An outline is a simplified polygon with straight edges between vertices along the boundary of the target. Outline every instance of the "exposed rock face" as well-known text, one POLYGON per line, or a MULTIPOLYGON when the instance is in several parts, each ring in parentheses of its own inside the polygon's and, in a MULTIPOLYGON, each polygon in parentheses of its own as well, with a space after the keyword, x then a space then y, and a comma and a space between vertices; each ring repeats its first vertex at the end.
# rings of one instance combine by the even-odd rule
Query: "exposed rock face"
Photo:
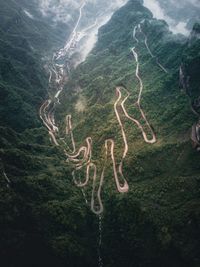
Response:
POLYGON ((180 67, 179 74, 179 84, 180 88, 184 90, 186 93, 186 94, 190 96, 191 95, 190 88, 189 79, 190 81, 190 75, 189 77, 186 73, 185 65, 182 63, 180 67))
POLYGON ((200 39, 200 23, 196 23, 194 26, 190 36, 190 39, 194 41, 195 40, 196 40, 200 39))

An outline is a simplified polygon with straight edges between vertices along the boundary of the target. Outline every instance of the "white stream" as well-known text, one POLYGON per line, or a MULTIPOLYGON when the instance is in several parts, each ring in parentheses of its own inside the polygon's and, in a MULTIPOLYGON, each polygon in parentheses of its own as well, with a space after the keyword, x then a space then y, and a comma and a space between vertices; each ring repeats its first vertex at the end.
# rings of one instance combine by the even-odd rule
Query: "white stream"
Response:
POLYGON ((11 182, 7 175, 5 171, 3 171, 3 173, 8 189, 10 186, 11 182))
POLYGON ((101 255, 102 239, 102 217, 103 216, 99 215, 99 235, 98 250, 98 267, 103 267, 102 255, 101 255))
POLYGON ((10 188, 11 182, 11 181, 8 177, 8 176, 4 167, 4 165, 1 159, 0 160, 0 167, 4 178, 6 183, 7 188, 10 188))

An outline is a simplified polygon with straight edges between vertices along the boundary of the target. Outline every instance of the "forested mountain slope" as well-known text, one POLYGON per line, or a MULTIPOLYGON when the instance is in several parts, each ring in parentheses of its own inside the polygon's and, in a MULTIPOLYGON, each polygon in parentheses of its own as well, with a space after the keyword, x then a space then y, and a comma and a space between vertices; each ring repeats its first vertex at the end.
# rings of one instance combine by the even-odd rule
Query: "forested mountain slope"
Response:
MULTIPOLYGON (((97 165, 98 181, 105 157, 105 140, 115 140, 114 154, 117 162, 126 154, 123 161, 124 175, 129 185, 129 193, 117 194, 113 174, 113 168, 110 153, 106 163, 105 177, 101 194, 104 210, 102 217, 102 243, 98 245, 99 233, 98 217, 91 212, 80 189, 75 186, 71 174, 73 166, 67 162, 62 146, 56 148, 49 140, 48 131, 43 127, 38 114, 39 108, 47 93, 49 78, 45 69, 54 52, 63 45, 71 29, 71 25, 57 24, 57 27, 49 22, 49 17, 43 17, 39 12, 35 1, 8 1, 1 3, 0 74, 1 127, 0 142, 1 173, 0 188, 0 211, 2 215, 0 221, 0 255, 3 266, 57 266, 97 266, 98 252, 100 248, 104 267, 133 266, 137 267, 164 266, 198 267, 200 263, 199 253, 200 215, 199 187, 200 175, 199 154, 192 146, 190 138, 191 127, 200 118, 191 111, 191 105, 199 96, 199 84, 200 54, 199 24, 196 24, 190 38, 172 35, 165 22, 154 19, 150 11, 142 6, 142 1, 131 0, 116 12, 108 23, 99 30, 97 44, 86 60, 70 73, 60 99, 61 104, 56 107, 56 120, 61 131, 60 135, 64 135, 66 115, 72 114, 73 131, 77 147, 86 142, 87 136, 93 139, 92 160, 97 165), (122 132, 115 110, 115 104, 121 93, 121 98, 117 106, 122 125, 127 138, 128 150, 125 154, 122 132), (180 81, 180 66, 184 66, 184 75, 189 77, 189 95, 180 81), (121 104, 130 92, 130 97, 121 104)), ((92 182, 84 190, 86 198, 90 204, 92 188, 92 182)), ((85 171, 81 171, 80 179, 85 179, 85 171)))
POLYGON ((2 126, 8 126, 18 131, 22 131, 28 127, 32 127, 39 126, 37 114, 33 108, 33 106, 38 108, 46 93, 45 87, 46 88, 48 79, 44 72, 43 67, 44 63, 43 58, 51 55, 50 49, 55 48, 61 45, 61 41, 69 33, 65 24, 65 32, 59 31, 60 35, 58 35, 57 29, 63 26, 62 24, 57 25, 58 28, 54 27, 41 16, 36 4, 33 0, 28 3, 26 1, 3 1, 1 4, 1 21, 0 30, 1 34, 0 45, 0 57, 1 65, 0 69, 1 87, 1 122, 2 126), (25 13, 30 9, 33 14, 25 13))
POLYGON ((48 82, 48 74, 44 65, 52 56, 54 50, 61 46, 69 34, 70 26, 59 23, 55 25, 49 20, 41 15, 36 1, 9 1, 0 1, 0 14, 1 18, 0 29, 1 33, 0 42, 0 119, 1 123, 0 144, 0 211, 1 215, 0 224, 0 254, 2 266, 46 266, 59 266, 59 261, 44 238, 44 229, 40 231, 40 207, 55 199, 57 203, 68 198, 67 195, 73 197, 75 193, 69 193, 71 186, 62 187, 67 184, 66 178, 67 174, 64 161, 56 149, 50 146, 49 140, 43 128, 38 115, 39 108, 47 94, 48 82))
MULTIPOLYGON (((67 84, 64 92, 65 96, 57 114, 62 127, 66 124, 62 119, 67 114, 72 114, 73 120, 75 140, 81 145, 89 135, 93 140, 93 160, 102 162, 98 165, 100 171, 103 163, 105 139, 114 138, 115 142, 115 155, 119 163, 123 150, 123 140, 114 110, 114 104, 117 98, 116 87, 125 87, 131 94, 125 105, 128 113, 134 118, 141 122, 150 140, 151 134, 140 113, 137 102, 140 87, 135 73, 137 65, 131 49, 135 47, 139 60, 140 76, 143 82, 143 88, 141 100, 141 106, 156 136, 157 142, 152 145, 144 142, 141 132, 136 123, 126 119, 121 110, 121 116, 127 136, 129 151, 124 163, 124 175, 127 179, 130 187, 130 192, 122 197, 116 193, 112 170, 111 161, 107 164, 107 170, 102 193, 105 204, 105 215, 103 245, 107 266, 171 266, 198 266, 198 245, 193 239, 194 232, 199 233, 199 155, 192 147, 190 137, 191 127, 197 119, 193 113, 185 91, 181 90, 179 77, 180 65, 184 62, 187 66, 187 73, 190 77, 191 88, 199 94, 198 72, 199 68, 199 38, 192 41, 180 35, 174 36, 169 30, 165 22, 155 20, 149 11, 143 7, 139 1, 130 1, 127 5, 114 14, 111 21, 101 28, 97 45, 85 62, 72 73, 71 82, 67 84), (137 32, 134 39, 134 28, 140 23, 141 31, 137 27, 137 32), (138 207, 138 226, 134 202, 138 207), (120 254, 121 258, 113 259, 110 255, 120 254), (141 215, 144 220, 144 225, 139 224, 141 215), (151 228, 146 233, 146 224, 151 228), (148 251, 148 255, 144 256, 144 251, 148 251), (153 251, 157 251, 156 257, 153 251), (108 253, 110 247, 112 251, 108 253)), ((121 89, 124 98, 127 93, 121 89)))

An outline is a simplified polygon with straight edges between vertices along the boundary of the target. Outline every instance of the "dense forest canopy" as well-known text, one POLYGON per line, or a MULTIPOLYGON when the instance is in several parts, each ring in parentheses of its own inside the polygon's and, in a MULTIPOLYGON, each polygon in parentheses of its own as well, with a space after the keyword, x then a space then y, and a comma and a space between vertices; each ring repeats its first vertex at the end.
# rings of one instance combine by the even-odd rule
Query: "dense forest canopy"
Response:
POLYGON ((185 0, 178 4, 172 0, 114 0, 110 1, 90 0, 86 1, 66 0, 57 1, 49 0, 8 0, 0 2, 0 185, 0 257, 2 267, 41 267, 45 266, 60 267, 115 267, 170 267, 198 267, 200 263, 199 249, 200 245, 200 153, 200 33, 199 2, 194 0, 185 0))

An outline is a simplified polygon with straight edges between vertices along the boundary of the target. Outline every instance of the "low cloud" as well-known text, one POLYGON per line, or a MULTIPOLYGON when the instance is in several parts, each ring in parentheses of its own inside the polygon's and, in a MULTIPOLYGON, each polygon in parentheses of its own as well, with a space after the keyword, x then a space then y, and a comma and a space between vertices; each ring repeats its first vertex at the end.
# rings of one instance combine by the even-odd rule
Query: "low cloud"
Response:
POLYGON ((24 12, 29 18, 34 19, 34 17, 29 11, 24 9, 23 12, 24 10, 24 12))
POLYGON ((43 16, 51 16, 53 21, 68 23, 72 18, 70 12, 70 11, 75 9, 79 7, 78 1, 68 0, 61 0, 57 1, 53 0, 38 0, 39 8, 43 16))
POLYGON ((76 65, 77 65, 84 61, 88 55, 92 50, 96 43, 98 39, 98 32, 99 28, 107 23, 112 15, 112 13, 108 14, 110 15, 105 15, 100 17, 97 19, 97 23, 96 25, 88 35, 84 38, 84 42, 80 44, 80 46, 77 51, 79 53, 80 57, 79 61, 77 61, 76 65))
MULTIPOLYGON (((87 34, 85 36, 82 41, 80 46, 75 49, 74 53, 78 52, 80 56, 80 60, 77 64, 85 60, 87 56, 93 48, 97 40, 98 29, 108 21, 116 10, 125 4, 129 0, 86 0, 85 3, 86 4, 82 12, 83 15, 79 26, 77 30, 80 32, 84 32, 84 29, 93 25, 97 20, 96 26, 87 34)), ((54 22, 61 22, 66 23, 71 22, 75 13, 77 16, 77 13, 81 4, 81 0, 37 0, 38 2, 39 8, 43 16, 47 16, 51 17, 54 22)), ((74 20, 73 24, 76 22, 74 20)))
POLYGON ((179 1, 175 0, 143 0, 144 4, 144 6, 151 10, 155 18, 165 20, 168 24, 171 31, 176 34, 179 33, 186 35, 186 36, 189 35, 191 29, 194 23, 200 21, 200 1, 198 0, 183 0, 179 1))
POLYGON ((179 1, 175 0, 168 0, 170 4, 175 6, 179 8, 182 7, 184 7, 188 5, 193 6, 199 8, 200 8, 200 1, 198 0, 182 0, 181 3, 181 5, 179 1))
MULTIPOLYGON (((54 21, 67 23, 68 22, 72 19, 72 14, 75 10, 79 8, 81 0, 37 0, 38 2, 39 8, 43 16, 51 16, 54 21)), ((127 2, 127 0, 112 0, 108 1, 104 0, 86 0, 86 5, 93 5, 98 6, 98 9, 102 9, 102 11, 108 10, 112 11, 121 6, 127 2)))
MULTIPOLYGON (((187 21, 178 21, 166 14, 165 10, 161 7, 160 3, 156 0, 143 0, 144 2, 144 6, 148 8, 152 12, 154 17, 158 19, 165 20, 168 24, 171 31, 175 34, 181 33, 181 34, 185 35, 189 35, 189 31, 187 28, 187 21)), ((172 7, 174 7, 175 8, 177 4, 180 6, 180 2, 179 4, 178 2, 173 0, 169 0, 169 2, 171 2, 172 7)), ((198 4, 196 0, 193 0, 194 4, 198 4)), ((187 2, 189 1, 184 1, 187 2)), ((183 4, 182 2, 181 5, 183 4)))

